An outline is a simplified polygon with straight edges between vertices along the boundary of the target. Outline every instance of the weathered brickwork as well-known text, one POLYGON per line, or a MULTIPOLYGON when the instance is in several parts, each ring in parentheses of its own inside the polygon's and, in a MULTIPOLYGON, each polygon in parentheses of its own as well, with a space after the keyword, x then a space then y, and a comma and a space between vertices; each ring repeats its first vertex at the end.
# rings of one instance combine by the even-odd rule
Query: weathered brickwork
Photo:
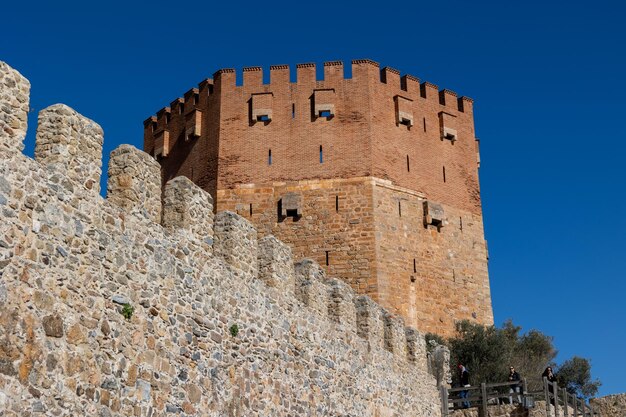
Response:
POLYGON ((254 223, 262 235, 271 234, 290 245, 296 258, 309 257, 324 266, 329 276, 341 278, 350 283, 357 292, 375 297, 377 290, 377 283, 373 272, 374 262, 374 226, 372 214, 372 202, 373 189, 371 181, 362 177, 348 180, 338 180, 304 181, 287 184, 283 183, 276 183, 260 187, 249 186, 233 189, 219 190, 216 198, 218 211, 227 210, 235 212, 254 223), (278 219, 277 209, 278 201, 290 193, 298 193, 302 198, 301 217, 290 216, 278 219))
MULTIPOLYGON (((204 216, 203 203, 210 205, 210 196, 184 179, 169 180, 161 200, 158 181, 154 184, 155 162, 133 147, 124 145, 112 152, 106 200, 84 185, 100 163, 100 154, 83 155, 87 170, 70 171, 74 159, 70 153, 54 153, 54 170, 43 161, 51 161, 42 146, 39 161, 22 155, 18 146, 0 148, 0 414, 7 416, 55 415, 142 416, 188 415, 217 416, 441 416, 435 378, 428 374, 423 336, 366 296, 358 296, 343 282, 327 278, 322 268, 310 259, 294 264, 290 249, 271 236, 260 239, 251 223, 234 213, 218 212, 213 223, 201 218, 206 230, 196 227, 192 219, 204 216)), ((2 63, 2 76, 14 76, 12 69, 2 63)), ((15 110, 0 109, 0 120, 15 110)), ((1 131, 2 144, 11 136, 1 131)))
POLYGON ((444 205, 445 223, 442 227, 424 226, 424 194, 393 186, 391 182, 373 178, 356 178, 348 180, 336 180, 306 181, 262 187, 247 186, 218 192, 218 210, 234 210, 256 224, 261 233, 274 235, 292 246, 296 257, 310 256, 326 269, 329 276, 342 278, 353 286, 357 292, 368 295, 396 313, 404 316, 408 325, 427 331, 450 335, 456 320, 466 319, 493 324, 487 266, 487 256, 481 216, 444 205), (282 196, 291 192, 298 192, 302 197, 302 216, 298 218, 289 217, 276 222, 276 205, 282 196))
POLYGON ((387 278, 378 282, 378 300, 382 305, 395 307, 395 312, 405 317, 408 325, 430 332, 449 334, 456 320, 462 319, 475 320, 482 323, 493 323, 487 266, 487 257, 481 216, 449 206, 443 206, 445 219, 442 227, 424 226, 424 197, 410 190, 392 186, 389 182, 376 180, 374 190, 374 210, 376 242, 376 270, 379 275, 387 278))
POLYGON ((231 69, 222 70, 145 121, 144 150, 160 161, 163 182, 183 174, 216 197, 216 211, 231 210, 254 222, 261 236, 272 234, 290 245, 296 257, 308 256, 319 262, 330 276, 346 280, 358 293, 369 295, 419 329, 449 335, 454 331, 454 320, 468 319, 487 324, 493 324, 478 179, 478 148, 474 130, 472 100, 418 79, 367 60, 352 61, 352 78, 345 78, 342 62, 325 62, 323 80, 317 80, 315 64, 297 64, 296 82, 290 82, 289 66, 271 66, 269 83, 264 85, 261 67, 244 68, 241 85, 237 85, 237 73, 231 69), (421 206, 424 200, 445 208, 445 221, 436 218, 438 234, 424 225, 421 206), (399 220, 397 202, 406 203, 408 211, 399 220))

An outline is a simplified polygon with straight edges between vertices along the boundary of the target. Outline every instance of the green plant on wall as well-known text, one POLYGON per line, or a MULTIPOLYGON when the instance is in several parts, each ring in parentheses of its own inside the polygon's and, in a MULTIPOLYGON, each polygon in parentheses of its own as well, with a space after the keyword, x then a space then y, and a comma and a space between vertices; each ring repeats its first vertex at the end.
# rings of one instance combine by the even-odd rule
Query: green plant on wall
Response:
POLYGON ((127 304, 124 304, 122 308, 121 313, 124 317, 126 320, 130 320, 134 312, 134 306, 133 308, 130 304, 126 303, 127 304))
POLYGON ((237 336, 239 332, 239 328, 237 324, 232 324, 229 329, 231 336, 235 337, 237 336))

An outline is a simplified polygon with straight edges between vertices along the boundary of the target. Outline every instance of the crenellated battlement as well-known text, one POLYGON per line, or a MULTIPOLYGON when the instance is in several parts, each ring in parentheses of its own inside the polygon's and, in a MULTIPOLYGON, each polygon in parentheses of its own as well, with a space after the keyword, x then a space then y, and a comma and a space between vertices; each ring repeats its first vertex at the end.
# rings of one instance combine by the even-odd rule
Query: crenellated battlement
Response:
MULTIPOLYGON (((419 78, 409 74, 402 75, 399 70, 389 67, 380 68, 380 63, 367 59, 358 59, 351 61, 353 78, 346 78, 343 69, 344 65, 343 61, 328 61, 323 63, 324 73, 324 78, 320 80, 316 78, 316 63, 304 63, 296 64, 296 83, 291 83, 290 78, 291 69, 289 65, 270 65, 270 84, 263 84, 263 68, 259 66, 243 67, 239 76, 235 69, 231 68, 220 69, 213 74, 214 83, 222 88, 229 88, 237 90, 253 87, 270 86, 285 90, 292 85, 315 83, 319 85, 315 88, 324 88, 325 83, 336 83, 345 81, 362 82, 364 86, 373 81, 388 85, 396 90, 412 93, 416 93, 418 89, 410 84, 415 83, 419 84, 419 78), (242 85, 236 85, 238 77, 242 77, 242 85), (378 71, 371 72, 372 68, 378 71)), ((457 100, 441 100, 441 105, 446 106, 464 112, 457 100)), ((437 85, 424 81, 426 87, 438 89, 437 85)), ((447 90, 436 91, 442 96, 447 90)), ((422 91, 422 98, 428 98, 422 91)), ((198 86, 202 89, 203 80, 198 86)))
MULTIPOLYGON (((359 296, 342 280, 327 277, 323 269, 309 258, 295 263, 291 249, 273 236, 259 237, 254 226, 240 215, 224 210, 214 216, 212 196, 182 176, 160 183, 160 167, 153 157, 129 145, 121 145, 110 154, 106 199, 95 192, 100 176, 103 132, 100 126, 65 105, 55 105, 41 111, 37 130, 36 161, 20 153, 24 130, 0 130, 0 208, 3 218, 0 227, 0 290, 4 297, 0 308, 10 352, 2 356, 2 387, 7 410, 54 413, 60 407, 69 412, 151 416, 183 411, 187 415, 222 415, 235 407, 239 416, 253 411, 276 416, 302 414, 304 409, 315 409, 318 415, 440 415, 435 379, 427 373, 427 358, 422 335, 368 297, 359 296)), ((208 82, 144 122, 147 129, 164 130, 196 111, 208 82)), ((8 121, 19 112, 3 89, 0 121, 8 121)), ((0 79, 17 76, 11 68, 0 62, 0 79)))
MULTIPOLYGON (((160 160, 164 168, 164 181, 182 173, 195 181, 198 173, 210 177, 211 193, 242 181, 251 182, 240 173, 258 168, 271 159, 282 165, 262 174, 254 182, 278 181, 287 178, 296 179, 344 177, 347 170, 359 176, 373 175, 391 179, 402 186, 418 190, 422 187, 413 175, 405 174, 403 159, 435 158, 442 154, 453 166, 460 157, 470 156, 473 165, 456 168, 460 173, 477 168, 473 119, 472 100, 428 82, 390 67, 380 68, 379 63, 366 59, 352 60, 352 77, 346 78, 343 61, 323 62, 323 79, 318 79, 316 63, 297 63, 295 82, 291 82, 291 68, 287 65, 270 65, 269 83, 264 82, 264 70, 261 66, 246 67, 240 72, 230 68, 217 70, 211 80, 205 80, 156 114, 157 121, 144 122, 144 150, 160 160), (291 142, 308 154, 304 167, 295 164, 294 156, 279 158, 277 152, 292 153, 279 138, 291 136, 291 142), (196 166, 195 157, 187 160, 191 148, 200 148, 209 153, 209 162, 200 167, 196 166), (319 153, 325 150, 329 158, 346 162, 340 166, 335 163, 319 167, 319 153), (433 146, 426 142, 431 139, 442 141, 451 137, 456 144, 454 149, 447 150, 447 142, 433 146), (344 149, 359 149, 368 155, 345 152, 344 149), (398 160, 397 165, 390 166, 382 160, 398 160), (392 144, 383 145, 381 137, 392 139, 392 144), (404 155, 397 155, 397 148, 408 148, 404 155), (407 141, 416 141, 416 146, 407 146, 407 141), (197 111, 195 115, 187 116, 191 110, 197 111), (220 160, 233 162, 220 164, 220 160)), ((458 181, 459 192, 465 193, 461 205, 478 209, 473 192, 458 181)), ((440 169, 434 171, 427 165, 413 165, 424 178, 440 179, 440 169)), ((455 193, 441 192, 442 198, 455 193)))

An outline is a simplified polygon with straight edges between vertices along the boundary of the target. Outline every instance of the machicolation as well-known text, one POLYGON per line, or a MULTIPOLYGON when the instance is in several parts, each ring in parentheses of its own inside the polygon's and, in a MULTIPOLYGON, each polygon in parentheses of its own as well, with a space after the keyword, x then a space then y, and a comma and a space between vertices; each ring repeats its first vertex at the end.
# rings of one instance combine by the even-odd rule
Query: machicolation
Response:
MULTIPOLYGON (((0 412, 7 416, 53 415, 142 416, 186 415, 223 416, 441 416, 436 380, 429 372, 423 334, 404 325, 404 319, 365 297, 311 258, 294 262, 293 249, 263 229, 261 234, 249 220, 231 211, 214 211, 212 195, 182 176, 169 179, 162 189, 161 168, 152 156, 126 144, 111 152, 106 200, 99 195, 103 131, 97 124, 64 105, 54 105, 40 111, 34 161, 21 153, 26 132, 30 84, 16 71, 0 61, 0 412)), ((192 140, 217 126, 197 124, 192 117, 185 128, 192 140)), ((370 197, 378 183, 369 178, 355 181, 357 185, 370 184, 370 197)), ((352 179, 326 185, 348 190, 352 179)), ((207 101, 208 84, 199 88, 199 102, 207 101)), ((306 220, 309 194, 301 203, 302 220, 306 220)), ((395 193, 396 187, 382 181, 384 193, 395 193)), ((282 118, 273 106, 270 126, 282 118)), ((444 364, 432 366, 441 380, 444 364)), ((342 118, 343 108, 337 103, 335 118, 342 118)), ((413 220, 424 228, 420 215, 413 220)), ((258 80, 258 71, 246 71, 258 80)), ((233 73, 221 71, 222 80, 233 73)), ((172 118, 172 123, 182 123, 183 118, 172 118)))

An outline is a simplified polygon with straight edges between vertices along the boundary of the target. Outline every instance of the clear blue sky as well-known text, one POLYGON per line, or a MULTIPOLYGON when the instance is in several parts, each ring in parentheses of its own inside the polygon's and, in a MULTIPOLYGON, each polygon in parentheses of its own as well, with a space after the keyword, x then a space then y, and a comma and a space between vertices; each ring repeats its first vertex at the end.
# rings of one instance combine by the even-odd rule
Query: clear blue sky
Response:
MULTIPOLYGON (((475 99, 475 120, 482 151, 481 182, 487 240, 489 244, 492 297, 497 325, 509 318, 526 330, 534 328, 552 336, 560 352, 558 362, 577 354, 592 359, 593 376, 602 379, 601 395, 626 391, 626 184, 626 131, 623 109, 626 103, 626 4, 622 1, 568 1, 478 2, 474 1, 418 2, 335 2, 153 1, 140 5, 133 2, 5 2, 0 29, 0 58, 22 72, 33 83, 31 104, 35 111, 61 101, 100 123, 105 131, 105 154, 122 142, 142 147, 142 121, 221 67, 261 66, 268 71, 269 65, 327 61, 369 58, 475 99)), ((32 153, 36 113, 32 113, 27 152, 32 153)))

